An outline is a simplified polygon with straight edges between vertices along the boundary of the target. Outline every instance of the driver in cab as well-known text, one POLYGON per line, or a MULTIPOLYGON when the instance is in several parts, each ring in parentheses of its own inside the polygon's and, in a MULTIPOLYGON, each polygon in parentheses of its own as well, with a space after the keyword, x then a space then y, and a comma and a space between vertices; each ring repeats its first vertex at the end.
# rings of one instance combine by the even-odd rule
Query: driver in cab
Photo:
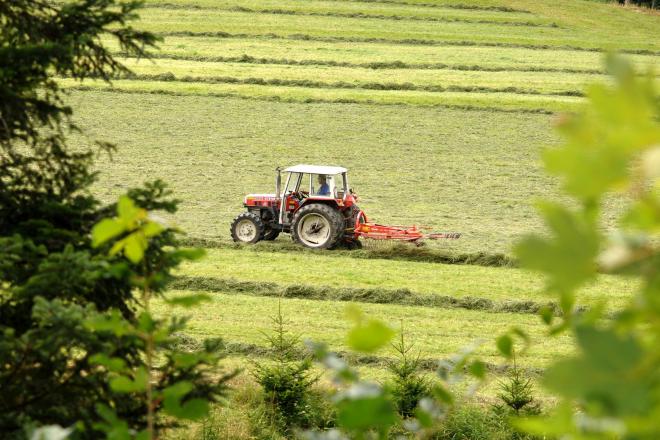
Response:
POLYGON ((324 196, 330 196, 330 188, 327 182, 327 177, 324 175, 318 175, 318 183, 320 186, 317 192, 317 195, 324 196))

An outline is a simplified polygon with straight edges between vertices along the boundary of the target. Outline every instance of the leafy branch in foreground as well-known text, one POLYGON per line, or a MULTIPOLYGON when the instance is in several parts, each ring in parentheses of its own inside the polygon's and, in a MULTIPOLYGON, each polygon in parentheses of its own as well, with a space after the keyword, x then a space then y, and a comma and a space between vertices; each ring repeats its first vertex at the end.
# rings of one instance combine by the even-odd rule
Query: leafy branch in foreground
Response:
POLYGON ((544 374, 542 384, 562 399, 556 412, 548 417, 519 420, 517 425, 529 432, 571 438, 619 438, 652 439, 660 437, 660 105, 653 76, 638 77, 628 63, 616 57, 609 57, 608 68, 617 82, 614 86, 595 85, 588 90, 588 105, 581 114, 564 118, 558 129, 565 139, 564 146, 546 151, 544 158, 546 169, 561 178, 565 191, 576 203, 540 202, 539 209, 551 234, 544 236, 529 236, 517 245, 516 252, 524 266, 544 273, 547 279, 546 290, 558 298, 563 314, 558 323, 551 313, 541 313, 551 335, 567 331, 573 335, 577 346, 577 354, 553 363, 544 374), (586 313, 578 313, 575 306, 577 289, 595 278, 600 271, 627 276, 640 287, 628 304, 611 319, 604 314, 604 304, 596 304, 586 313), (601 231, 604 200, 616 192, 629 203, 618 220, 618 230, 612 236, 604 237, 601 231))
MULTIPOLYGON (((386 439, 391 433, 393 427, 399 423, 411 436, 422 438, 433 430, 436 424, 445 417, 457 400, 451 386, 464 382, 468 378, 477 379, 477 384, 485 378, 486 368, 484 363, 473 358, 474 347, 469 347, 438 365, 437 379, 428 389, 428 397, 421 398, 414 409, 415 417, 402 420, 397 408, 386 388, 374 382, 362 380, 356 370, 352 368, 342 359, 334 353, 328 351, 326 345, 308 342, 309 349, 314 353, 314 357, 333 373, 333 380, 340 390, 335 396, 334 402, 337 412, 337 429, 321 432, 306 432, 306 438, 313 440, 364 439, 386 439)), ((366 318, 357 307, 349 307, 346 314, 355 323, 347 335, 347 345, 357 352, 372 353, 382 348, 390 342, 395 333, 388 325, 376 319, 366 318)), ((474 383, 467 393, 475 389, 474 383)))
MULTIPOLYGON (((219 340, 205 340, 203 350, 195 352, 181 352, 175 348, 176 333, 184 329, 186 320, 175 317, 165 320, 155 318, 149 308, 154 292, 151 287, 168 274, 150 268, 168 266, 186 260, 194 260, 204 255, 202 250, 164 249, 149 262, 146 254, 150 241, 168 230, 150 218, 146 210, 138 207, 126 195, 118 201, 116 217, 103 219, 92 229, 92 242, 95 247, 111 245, 108 252, 111 257, 122 254, 133 264, 143 268, 141 273, 133 273, 132 279, 136 287, 140 288, 142 310, 133 321, 122 319, 118 313, 111 311, 86 320, 85 325, 95 332, 110 333, 116 337, 128 338, 139 347, 144 356, 140 356, 140 361, 130 366, 110 347, 103 352, 93 355, 90 362, 108 371, 111 390, 118 394, 126 394, 145 403, 145 428, 139 431, 140 426, 131 426, 111 407, 101 401, 96 404, 96 411, 102 420, 93 427, 105 433, 107 437, 115 439, 128 439, 133 438, 156 439, 160 428, 174 424, 156 416, 161 411, 176 420, 197 420, 206 416, 209 410, 209 403, 217 401, 224 396, 227 389, 226 383, 235 373, 216 378, 212 376, 220 357, 219 351, 221 344, 219 340), (156 363, 157 356, 163 359, 160 363, 156 363)), ((204 293, 169 299, 164 299, 171 304, 189 307, 210 299, 204 293)))

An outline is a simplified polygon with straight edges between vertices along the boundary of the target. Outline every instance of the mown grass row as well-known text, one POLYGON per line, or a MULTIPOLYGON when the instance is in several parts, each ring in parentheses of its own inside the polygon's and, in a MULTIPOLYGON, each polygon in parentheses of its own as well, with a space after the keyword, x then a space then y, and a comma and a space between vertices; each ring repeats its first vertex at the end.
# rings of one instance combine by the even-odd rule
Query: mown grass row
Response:
MULTIPOLYGON (((333 351, 337 356, 346 361, 349 365, 361 367, 380 368, 385 368, 395 359, 391 357, 361 354, 349 351, 341 350, 333 351)), ((224 352, 230 355, 239 355, 249 357, 265 357, 270 358, 276 353, 270 348, 259 344, 235 342, 228 341, 224 343, 224 352)), ((448 370, 455 361, 451 357, 443 358, 423 358, 419 357, 419 368, 422 370, 441 373, 448 370)), ((484 362, 488 371, 497 375, 505 374, 512 367, 508 364, 502 363, 484 362)), ((311 353, 304 349, 296 351, 292 350, 291 353, 293 359, 302 360, 310 357, 311 353)), ((528 375, 539 376, 544 370, 538 367, 521 367, 528 375)))
POLYGON ((283 9, 269 9, 265 8, 257 9, 239 6, 235 6, 227 9, 227 11, 264 14, 303 16, 369 19, 396 21, 404 21, 402 20, 441 23, 468 23, 477 24, 511 26, 542 27, 555 28, 560 27, 555 23, 543 23, 528 21, 508 21, 498 20, 476 19, 452 17, 423 17, 392 15, 386 15, 372 14, 360 12, 349 13, 333 12, 307 12, 283 9))
MULTIPOLYGON (((538 66, 493 66, 438 63, 411 63, 400 61, 378 61, 361 63, 316 59, 304 59, 300 60, 283 58, 275 58, 257 57, 246 54, 239 56, 223 56, 189 55, 159 52, 151 58, 156 62, 161 59, 170 60, 233 63, 262 64, 308 66, 324 66, 354 68, 361 68, 377 70, 389 69, 442 70, 498 72, 535 72, 603 75, 607 72, 602 69, 592 68, 558 68, 538 66)), ((125 57, 126 53, 118 52, 114 54, 119 57, 125 57)))
POLYGON ((509 300, 500 302, 485 298, 468 296, 456 297, 445 295, 415 293, 406 288, 392 289, 376 287, 370 288, 361 288, 320 286, 303 284, 281 285, 270 282, 256 282, 198 276, 179 276, 169 284, 170 288, 176 290, 184 290, 229 293, 278 298, 291 298, 330 301, 368 303, 379 304, 396 304, 400 305, 455 309, 477 310, 495 313, 518 313, 537 314, 543 307, 549 310, 558 317, 561 313, 557 303, 549 301, 544 304, 528 300, 509 300))
MULTIPOLYGON (((399 0, 311 0, 307 1, 298 1, 297 3, 311 6, 315 4, 334 4, 341 6, 355 4, 362 8, 367 7, 371 8, 374 5, 381 5, 402 7, 415 10, 421 10, 428 9, 435 10, 439 9, 461 11, 476 12, 481 11, 493 13, 500 13, 508 15, 515 14, 520 14, 531 15, 531 11, 500 5, 487 5, 469 4, 449 2, 427 3, 408 2, 399 0)), ((211 8, 223 3, 216 0, 147 0, 146 7, 152 6, 164 8, 185 8, 196 9, 211 8)))
POLYGON ((246 83, 268 85, 355 89, 363 88, 375 90, 412 90, 434 92, 451 92, 512 93, 557 96, 583 96, 582 90, 590 84, 596 82, 608 82, 610 78, 603 75, 537 72, 496 72, 419 69, 415 70, 354 68, 327 66, 321 68, 312 65, 298 66, 244 63, 234 63, 170 60, 161 59, 153 62, 130 59, 125 63, 136 76, 125 75, 124 78, 161 81, 174 80, 184 80, 189 82, 246 83))
POLYGON ((452 1, 444 1, 435 3, 419 2, 409 2, 402 0, 337 0, 343 2, 372 3, 393 4, 429 8, 444 8, 464 10, 471 10, 494 11, 508 13, 519 13, 532 14, 528 10, 501 5, 484 5, 474 4, 456 3, 452 1))
POLYGON ((258 35, 303 36, 310 38, 364 42, 393 42, 415 44, 491 45, 542 48, 570 48, 603 51, 617 48, 636 53, 658 53, 660 45, 642 30, 633 32, 625 32, 621 29, 612 28, 605 32, 600 28, 571 27, 561 28, 509 26, 500 24, 484 24, 457 22, 437 23, 414 21, 389 21, 386 27, 381 19, 271 14, 217 10, 179 10, 175 12, 164 9, 151 8, 143 11, 141 27, 152 32, 173 35, 189 32, 193 34, 221 36, 223 32, 232 35, 258 35))
MULTIPOLYGON (((367 67, 376 66, 423 66, 438 64, 450 66, 466 66, 466 70, 503 71, 527 70, 532 71, 555 71, 570 73, 603 73, 603 55, 597 52, 561 50, 542 50, 472 46, 467 46, 458 51, 452 46, 389 45, 382 43, 366 43, 324 42, 297 40, 290 40, 283 44, 281 40, 264 38, 244 39, 218 39, 210 37, 167 37, 159 46, 159 50, 153 53, 156 58, 178 56, 186 60, 213 61, 213 57, 224 57, 239 58, 246 56, 258 59, 270 59, 287 60, 283 63, 308 62, 334 64, 350 63, 358 67, 363 64, 367 67)), ((650 66, 657 65, 660 60, 656 57, 645 55, 628 55, 627 58, 641 71, 646 71, 650 66)), ((121 49, 115 41, 107 40, 107 44, 117 52, 121 49)))
POLYGON ((116 93, 146 94, 176 96, 202 96, 220 98, 228 97, 272 102, 316 104, 364 104, 424 106, 456 110, 553 115, 558 112, 574 111, 582 105, 579 97, 553 97, 541 95, 499 94, 496 100, 485 93, 448 92, 436 95, 420 91, 398 91, 351 89, 321 89, 287 86, 267 86, 248 84, 224 84, 188 83, 169 81, 142 81, 118 80, 109 85, 103 82, 90 80, 82 85, 64 78, 61 83, 64 88, 73 91, 106 91, 116 93))
MULTIPOLYGON (((479 252, 473 253, 451 252, 435 248, 420 247, 398 243, 370 248, 367 242, 367 247, 357 250, 332 250, 331 255, 335 257, 342 257, 360 259, 375 259, 431 263, 446 264, 473 265, 487 267, 517 267, 518 263, 514 258, 506 254, 479 252)), ((305 248, 295 243, 282 240, 274 242, 262 242, 252 245, 245 245, 228 241, 209 238, 186 237, 181 240, 181 245, 211 249, 231 249, 256 252, 293 253, 299 254, 326 255, 328 251, 322 251, 305 248)))
POLYGON ((422 91, 434 93, 454 92, 465 93, 499 93, 548 96, 583 97, 585 93, 579 90, 570 90, 547 92, 537 90, 511 86, 497 88, 493 87, 462 85, 450 85, 446 86, 434 85, 420 85, 407 82, 403 83, 392 82, 386 83, 369 82, 363 83, 357 83, 342 81, 329 82, 306 80, 271 78, 256 78, 252 77, 244 78, 216 76, 178 76, 171 72, 165 72, 156 74, 144 74, 128 73, 117 76, 117 79, 144 81, 150 81, 219 84, 237 84, 312 88, 323 89, 353 89, 391 91, 422 91))
MULTIPOLYGON (((602 47, 592 47, 563 44, 552 45, 546 44, 534 44, 492 41, 484 40, 461 40, 409 38, 394 38, 343 36, 334 35, 329 36, 299 33, 276 34, 272 32, 252 33, 217 31, 170 30, 154 32, 163 37, 203 37, 245 39, 256 39, 261 38, 265 39, 313 41, 329 43, 341 42, 352 43, 377 43, 393 45, 449 46, 454 47, 480 47, 546 50, 562 50, 606 53, 602 47)), ((660 56, 660 51, 651 49, 629 48, 621 48, 616 51, 625 54, 660 56)))
POLYGON ((148 3, 146 7, 179 10, 202 10, 244 12, 260 14, 302 15, 307 16, 373 19, 400 21, 403 20, 445 23, 459 22, 481 24, 498 24, 514 26, 545 27, 559 27, 554 22, 527 14, 504 14, 500 12, 450 9, 426 9, 415 7, 397 5, 377 6, 372 5, 366 6, 355 3, 325 1, 312 3, 308 2, 303 3, 296 0, 250 0, 228 1, 219 0, 211 4, 183 2, 173 3, 148 3))

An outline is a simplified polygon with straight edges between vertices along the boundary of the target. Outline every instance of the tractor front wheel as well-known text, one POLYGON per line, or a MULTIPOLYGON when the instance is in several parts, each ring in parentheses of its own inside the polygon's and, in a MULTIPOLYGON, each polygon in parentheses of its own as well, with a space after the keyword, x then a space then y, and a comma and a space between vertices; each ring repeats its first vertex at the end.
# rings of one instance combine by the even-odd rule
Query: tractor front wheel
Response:
POLYGON ((342 215, 337 209, 327 205, 315 203, 302 207, 295 215, 292 224, 291 230, 293 239, 300 244, 309 248, 322 249, 332 248, 342 237, 344 230, 344 220, 342 215))
POLYGON ((248 212, 244 212, 236 217, 230 227, 232 239, 236 242, 247 243, 256 243, 263 237, 265 228, 263 221, 258 215, 248 212))

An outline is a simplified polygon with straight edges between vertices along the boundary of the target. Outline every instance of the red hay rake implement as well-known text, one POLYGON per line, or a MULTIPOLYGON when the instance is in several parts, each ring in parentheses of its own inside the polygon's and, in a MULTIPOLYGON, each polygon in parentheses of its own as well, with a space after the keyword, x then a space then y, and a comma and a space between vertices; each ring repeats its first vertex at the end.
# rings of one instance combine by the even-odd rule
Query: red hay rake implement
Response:
POLYGON ((421 231, 431 229, 428 227, 406 226, 390 225, 382 225, 368 222, 366 215, 363 211, 360 211, 357 216, 354 229, 355 237, 376 240, 395 240, 413 243, 418 245, 421 244, 421 240, 454 239, 460 238, 461 234, 453 232, 449 233, 443 233, 435 232, 425 233, 421 231))

